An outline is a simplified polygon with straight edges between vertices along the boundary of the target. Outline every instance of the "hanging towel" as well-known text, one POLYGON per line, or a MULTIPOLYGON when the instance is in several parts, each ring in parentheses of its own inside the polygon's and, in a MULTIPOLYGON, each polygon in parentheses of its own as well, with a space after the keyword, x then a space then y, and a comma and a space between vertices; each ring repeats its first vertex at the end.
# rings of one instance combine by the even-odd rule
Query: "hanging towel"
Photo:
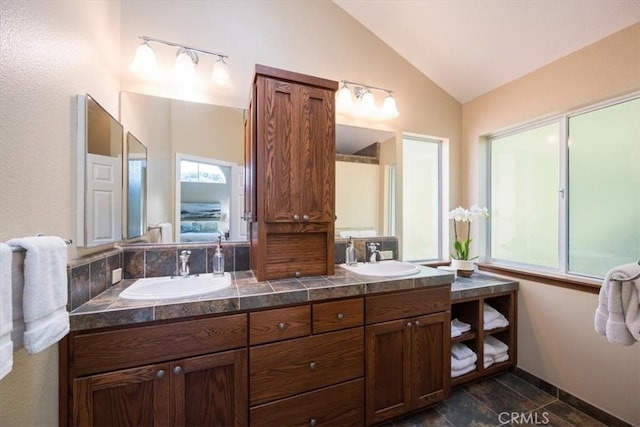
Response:
POLYGON ((454 370, 461 370, 466 368, 469 366, 475 366, 475 364, 477 360, 477 356, 474 352, 471 356, 463 359, 459 359, 455 358, 452 354, 451 359, 451 369, 454 370))
POLYGON ((640 266, 637 262, 616 267, 608 272, 599 292, 599 304, 596 310, 594 322, 595 331, 606 336, 609 342, 625 345, 631 345, 640 340, 640 279, 622 282, 614 278, 632 277, 640 272, 640 266))
POLYGON ((24 266, 23 312, 25 324, 24 343, 25 350, 30 354, 38 353, 63 338, 69 331, 69 316, 66 310, 67 298, 67 250, 65 241, 61 238, 52 236, 40 236, 13 239, 6 242, 11 246, 24 248, 26 252, 24 266))
POLYGON ((161 243, 172 243, 173 241, 173 237, 172 224, 170 223, 160 223, 158 226, 160 227, 160 231, 161 243))
POLYGON ((13 328, 12 300, 12 252, 10 247, 4 243, 0 243, 0 380, 6 376, 12 369, 13 365, 13 343, 11 337, 11 332, 13 328))
POLYGON ((451 323, 453 327, 455 327, 462 333, 466 332, 471 330, 471 325, 467 323, 463 322, 456 318, 454 318, 451 323))
POLYGON ((461 370, 451 370, 451 377, 453 378, 458 377, 473 371, 477 368, 475 362, 474 364, 468 367, 461 370))

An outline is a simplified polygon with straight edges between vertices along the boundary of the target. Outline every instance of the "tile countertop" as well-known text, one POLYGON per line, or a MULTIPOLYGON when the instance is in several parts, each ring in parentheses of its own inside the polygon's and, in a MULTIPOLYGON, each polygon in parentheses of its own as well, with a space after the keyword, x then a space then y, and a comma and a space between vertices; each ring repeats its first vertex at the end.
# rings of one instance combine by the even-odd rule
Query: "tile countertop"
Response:
MULTIPOLYGON (((227 313, 301 303, 359 296, 376 293, 411 289, 452 283, 455 275, 450 272, 419 265, 420 271, 417 275, 395 279, 387 277, 377 278, 353 274, 337 266, 334 276, 325 276, 258 282, 251 271, 232 272, 232 284, 228 288, 202 296, 184 299, 135 301, 120 299, 119 294, 136 280, 125 280, 107 290, 70 313, 71 330, 75 331, 114 326, 129 325, 160 320, 177 319, 201 315, 227 313)), ((470 296, 491 294, 517 288, 517 282, 505 280, 476 272, 472 278, 459 278, 452 285, 452 299, 466 298, 470 296)))

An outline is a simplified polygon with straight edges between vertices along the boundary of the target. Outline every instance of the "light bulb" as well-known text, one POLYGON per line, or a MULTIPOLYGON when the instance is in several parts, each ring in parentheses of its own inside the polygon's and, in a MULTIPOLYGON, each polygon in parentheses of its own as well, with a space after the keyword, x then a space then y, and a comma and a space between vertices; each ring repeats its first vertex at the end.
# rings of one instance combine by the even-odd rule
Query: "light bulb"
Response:
POLYGON ((195 77, 195 67, 198 61, 197 53, 184 48, 180 48, 176 57, 176 61, 174 67, 175 77, 180 81, 185 83, 193 81, 195 77))
POLYGON ((395 99, 389 91, 388 96, 384 99, 382 109, 382 115, 386 118, 394 118, 399 116, 395 99))
POLYGON ((134 59, 130 66, 131 71, 136 74, 149 76, 155 73, 157 68, 155 53, 147 41, 143 41, 138 47, 135 53, 134 59))
POLYGON ((366 88, 366 92, 362 95, 360 103, 360 113, 364 115, 374 115, 376 110, 375 106, 375 102, 373 94, 366 88))
POLYGON ((223 86, 230 84, 230 75, 228 67, 223 57, 219 57, 219 59, 214 63, 211 79, 214 83, 223 86))
POLYGON ((346 84, 343 84, 343 86, 338 93, 336 101, 336 110, 343 112, 348 112, 352 109, 353 103, 352 94, 350 90, 346 84))

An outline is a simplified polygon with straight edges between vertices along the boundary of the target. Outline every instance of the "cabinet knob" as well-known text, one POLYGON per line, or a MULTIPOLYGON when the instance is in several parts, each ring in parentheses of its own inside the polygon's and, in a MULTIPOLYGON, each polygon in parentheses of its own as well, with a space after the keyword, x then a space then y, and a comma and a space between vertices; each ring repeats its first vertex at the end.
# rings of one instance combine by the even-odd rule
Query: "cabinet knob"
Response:
POLYGON ((413 323, 409 322, 405 325, 410 328, 412 325, 412 324, 413 323))
POLYGON ((311 362, 309 365, 310 370, 315 370, 317 366, 316 362, 311 362))
POLYGON ((305 214, 304 216, 303 214, 303 221, 307 221, 309 220, 309 216, 305 214))
POLYGON ((161 379, 165 377, 166 372, 163 370, 158 370, 156 374, 156 378, 161 379))
POLYGON ((337 315, 337 319, 339 320, 343 320, 344 316, 344 314, 342 313, 338 313, 337 315))
POLYGON ((181 374, 183 369, 182 368, 182 367, 178 365, 173 368, 173 373, 177 375, 181 374))
POLYGON ((295 272, 295 277, 298 278, 302 277, 301 276, 301 273, 298 271, 295 272))
POLYGON ((309 422, 309 426, 312 427, 316 427, 317 424, 317 420, 315 418, 311 418, 309 422))
POLYGON ((420 321, 418 320, 414 322, 415 326, 419 326, 420 325, 420 321))
POLYGON ((285 330, 287 325, 285 324, 287 323, 281 322, 278 324, 278 328, 280 331, 284 331, 285 330))
POLYGON ((294 214, 293 216, 293 220, 295 221, 299 221, 300 218, 298 214, 294 214))

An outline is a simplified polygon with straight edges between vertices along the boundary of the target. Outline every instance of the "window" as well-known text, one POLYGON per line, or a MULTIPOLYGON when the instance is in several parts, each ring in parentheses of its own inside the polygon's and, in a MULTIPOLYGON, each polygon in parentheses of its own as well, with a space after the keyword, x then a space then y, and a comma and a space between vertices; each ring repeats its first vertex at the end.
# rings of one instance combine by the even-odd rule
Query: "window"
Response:
POLYGON ((601 278, 614 266, 637 261, 640 251, 640 98, 636 97, 612 102, 494 136, 489 138, 489 173, 488 194, 490 210, 488 241, 488 259, 494 262, 525 266, 531 268, 601 278))
POLYGON ((410 261, 420 261, 441 259, 441 199, 441 141, 432 139, 404 136, 403 141, 402 152, 403 164, 402 170, 403 196, 403 206, 402 217, 403 221, 402 250, 402 259, 410 261))
POLYGON ((190 182, 211 183, 226 184, 226 178, 224 173, 218 165, 198 162, 185 160, 180 160, 180 178, 181 182, 190 182))

